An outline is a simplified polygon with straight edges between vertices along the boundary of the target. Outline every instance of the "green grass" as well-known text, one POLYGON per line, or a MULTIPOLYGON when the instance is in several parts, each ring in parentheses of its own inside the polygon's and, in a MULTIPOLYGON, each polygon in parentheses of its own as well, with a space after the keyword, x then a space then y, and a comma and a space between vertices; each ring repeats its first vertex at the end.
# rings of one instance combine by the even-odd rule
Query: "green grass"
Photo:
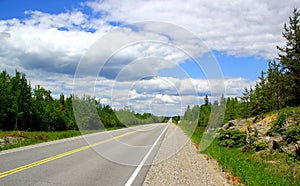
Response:
POLYGON ((6 136, 10 136, 15 137, 19 139, 17 144, 11 144, 0 147, 0 151, 25 146, 31 145, 39 143, 57 140, 67 138, 78 136, 82 135, 87 134, 104 131, 107 130, 113 130, 123 128, 121 127, 111 127, 113 128, 108 128, 101 130, 87 130, 79 131, 75 130, 59 131, 50 132, 44 131, 35 132, 21 131, 0 131, 0 138, 2 138, 6 136))
POLYGON ((202 137, 205 130, 205 128, 203 127, 196 127, 194 126, 196 125, 187 123, 184 121, 177 125, 181 127, 181 128, 192 140, 197 146, 200 142, 202 137))
MULTIPOLYGON (((295 160, 293 157, 289 157, 288 155, 274 151, 270 153, 261 154, 257 154, 254 152, 243 152, 238 148, 230 148, 219 146, 216 139, 214 142, 206 149, 202 152, 213 158, 217 160, 224 170, 231 172, 232 176, 239 178, 240 181, 246 185, 256 186, 261 185, 300 185, 300 170, 299 161, 295 160)), ((194 132, 192 126, 183 123, 179 125, 187 135, 191 137, 192 141, 197 144, 199 144, 203 135, 204 128, 197 127, 194 132)))
POLYGON ((241 152, 241 150, 237 148, 229 148, 218 146, 214 140, 214 143, 203 152, 207 154, 217 160, 221 164, 223 169, 231 172, 234 176, 238 177, 241 181, 247 185, 294 185, 299 185, 299 179, 294 181, 292 174, 288 168, 283 157, 272 158, 273 161, 266 162, 267 159, 255 154, 254 152, 241 152))

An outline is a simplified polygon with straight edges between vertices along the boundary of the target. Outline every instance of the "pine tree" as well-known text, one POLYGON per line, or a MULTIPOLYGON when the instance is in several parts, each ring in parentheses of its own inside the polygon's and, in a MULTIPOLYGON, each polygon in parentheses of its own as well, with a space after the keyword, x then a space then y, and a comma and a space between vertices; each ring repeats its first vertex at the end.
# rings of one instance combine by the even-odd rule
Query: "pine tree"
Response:
POLYGON ((250 111, 251 105, 249 104, 253 104, 253 90, 251 86, 250 89, 246 88, 245 89, 242 96, 240 98, 242 101, 242 117, 247 118, 251 115, 250 111))
POLYGON ((265 76, 266 73, 262 71, 260 77, 258 77, 260 82, 256 83, 252 101, 253 101, 252 108, 252 114, 254 115, 258 115, 265 112, 269 111, 269 100, 268 95, 270 91, 269 90, 266 77, 265 76))
POLYGON ((204 100, 204 104, 207 106, 209 103, 208 95, 206 93, 204 100))
POLYGON ((288 97, 286 89, 288 88, 288 84, 287 80, 283 74, 283 71, 279 62, 278 62, 274 60, 273 61, 269 61, 268 66, 269 66, 267 74, 268 85, 267 86, 267 91, 269 110, 266 111, 277 110, 278 110, 282 108, 286 105, 286 98, 288 97))
POLYGON ((293 12, 293 16, 289 16, 289 25, 284 24, 284 30, 282 34, 285 39, 286 39, 286 43, 284 47, 277 47, 280 53, 278 58, 281 64, 284 71, 285 79, 288 80, 288 86, 285 87, 288 94, 287 100, 289 105, 300 105, 300 93, 299 89, 300 81, 300 12, 295 8, 293 12))

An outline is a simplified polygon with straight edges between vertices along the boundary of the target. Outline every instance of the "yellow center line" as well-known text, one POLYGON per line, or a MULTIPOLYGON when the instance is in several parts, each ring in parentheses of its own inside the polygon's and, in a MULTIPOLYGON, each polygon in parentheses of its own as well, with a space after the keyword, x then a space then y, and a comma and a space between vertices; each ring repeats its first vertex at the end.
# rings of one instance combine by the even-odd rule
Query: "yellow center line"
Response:
POLYGON ((127 133, 114 137, 89 145, 78 148, 70 151, 46 158, 35 162, 18 167, 4 172, 0 173, 0 179, 5 177, 30 168, 46 163, 63 157, 79 152, 93 147, 99 145, 103 144, 116 139, 132 134, 137 132, 139 131, 132 131, 127 133))

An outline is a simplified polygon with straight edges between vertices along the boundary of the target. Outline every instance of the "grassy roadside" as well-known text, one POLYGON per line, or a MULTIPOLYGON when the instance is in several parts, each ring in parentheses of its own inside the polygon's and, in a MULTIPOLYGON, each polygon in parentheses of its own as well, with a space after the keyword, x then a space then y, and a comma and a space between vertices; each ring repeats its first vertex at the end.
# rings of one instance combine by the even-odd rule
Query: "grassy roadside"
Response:
POLYGON ((0 146, 0 151, 15 148, 46 142, 62 139, 67 138, 93 133, 99 132, 107 130, 114 130, 119 129, 124 127, 111 127, 113 128, 108 128, 101 130, 89 130, 79 131, 75 130, 61 131, 55 131, 51 132, 43 131, 36 132, 20 131, 0 131, 0 139, 6 139, 13 138, 14 143, 16 144, 9 144, 2 146, 0 146))
MULTIPOLYGON (((270 152, 270 154, 258 154, 254 152, 243 152, 238 148, 231 148, 219 146, 217 143, 217 139, 215 139, 213 143, 206 149, 202 152, 215 159, 216 159, 225 171, 229 171, 233 176, 238 178, 237 183, 241 182, 246 185, 300 185, 299 161, 298 163, 293 158, 283 154, 279 153, 276 151, 270 152)), ((197 127, 194 132, 191 125, 183 123, 179 125, 186 134, 191 137, 192 141, 197 144, 199 144, 205 128, 197 127)))
MULTIPOLYGON (((217 144, 215 139, 212 145, 207 148, 203 153, 207 154, 211 157, 217 160, 221 165, 224 170, 231 172, 233 176, 235 176, 239 178, 241 182, 247 185, 300 185, 296 178, 293 177, 292 171, 285 161, 293 161, 288 157, 283 157, 278 156, 278 153, 274 152, 273 156, 268 156, 258 155, 254 152, 242 152, 236 148, 232 148, 222 147, 217 144)), ((295 170, 296 167, 290 167, 295 170)))
POLYGON ((191 139, 197 146, 200 142, 202 137, 205 130, 205 128, 203 127, 196 127, 192 124, 184 123, 186 122, 182 122, 179 124, 177 124, 191 139))

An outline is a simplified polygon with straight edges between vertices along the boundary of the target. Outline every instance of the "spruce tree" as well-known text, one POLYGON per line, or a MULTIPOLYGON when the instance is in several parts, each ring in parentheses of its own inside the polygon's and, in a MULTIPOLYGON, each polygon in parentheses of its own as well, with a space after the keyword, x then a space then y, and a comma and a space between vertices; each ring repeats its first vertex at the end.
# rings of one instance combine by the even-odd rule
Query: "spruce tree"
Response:
POLYGON ((300 12, 295 8, 293 12, 293 16, 289 16, 289 25, 284 24, 284 30, 282 34, 286 41, 285 46, 281 47, 277 46, 280 53, 278 58, 282 66, 286 81, 288 86, 285 87, 288 93, 287 102, 288 105, 300 105, 300 93, 299 89, 300 81, 300 12))

